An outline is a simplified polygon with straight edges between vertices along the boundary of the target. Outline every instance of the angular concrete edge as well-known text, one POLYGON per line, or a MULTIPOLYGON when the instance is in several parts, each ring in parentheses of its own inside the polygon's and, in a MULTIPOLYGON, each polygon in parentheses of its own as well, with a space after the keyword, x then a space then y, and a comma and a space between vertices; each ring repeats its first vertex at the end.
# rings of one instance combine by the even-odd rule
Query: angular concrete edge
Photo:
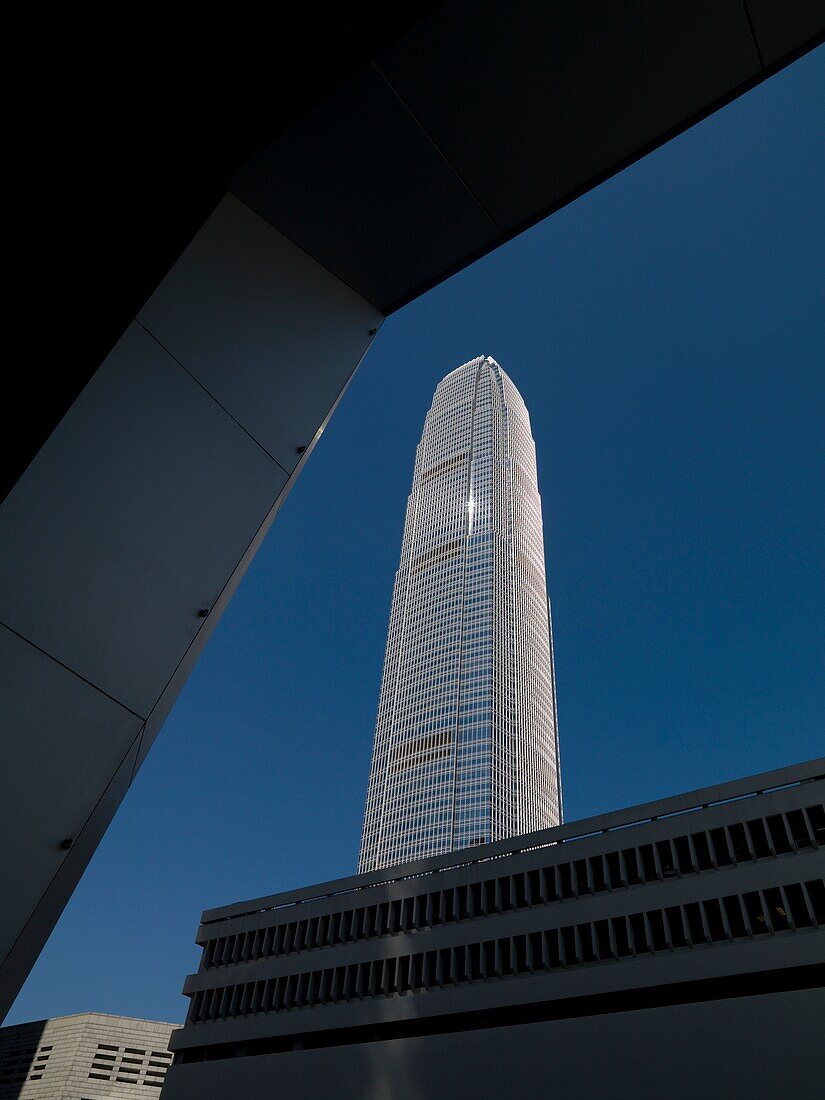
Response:
POLYGON ((28 869, 4 911, 0 1017, 4 1016, 53 928, 190 672, 383 320, 379 312, 232 196, 227 195, 64 418, 0 510, 0 626, 10 641, 2 671, 16 699, 2 719, 4 739, 23 763, 0 773, 0 807, 7 807, 8 864, 28 869), (41 691, 27 686, 18 665, 26 653, 53 670, 45 716, 41 691), (78 692, 126 719, 119 734, 104 717, 96 721, 94 743, 81 704, 73 698, 78 692), (84 791, 79 799, 64 798, 67 748, 83 765, 84 791))

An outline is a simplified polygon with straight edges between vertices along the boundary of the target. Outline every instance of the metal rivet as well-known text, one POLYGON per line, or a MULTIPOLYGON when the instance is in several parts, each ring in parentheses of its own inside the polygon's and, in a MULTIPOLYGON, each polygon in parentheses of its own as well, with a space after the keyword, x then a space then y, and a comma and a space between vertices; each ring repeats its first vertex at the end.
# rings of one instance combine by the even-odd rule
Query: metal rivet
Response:
POLYGON ((297 454, 302 454, 306 451, 307 447, 304 445, 300 445, 295 448, 296 455, 297 454))
POLYGON ((202 608, 198 610, 197 615, 200 618, 204 618, 208 616, 209 612, 209 608, 202 608))
POLYGON ((64 851, 67 851, 71 849, 73 845, 73 838, 64 838, 60 843, 59 848, 64 851))
POLYGON ((373 328, 369 330, 369 335, 372 336, 376 335, 377 331, 378 331, 377 328, 373 328))

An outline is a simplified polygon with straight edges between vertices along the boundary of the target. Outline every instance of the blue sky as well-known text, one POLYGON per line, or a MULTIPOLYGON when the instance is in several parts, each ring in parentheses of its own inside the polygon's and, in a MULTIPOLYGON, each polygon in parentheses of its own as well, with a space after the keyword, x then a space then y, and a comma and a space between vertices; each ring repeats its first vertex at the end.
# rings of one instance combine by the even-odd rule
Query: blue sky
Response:
POLYGON ((435 385, 453 367, 481 353, 495 356, 519 387, 531 412, 543 501, 549 589, 553 603, 565 809, 568 820, 803 760, 824 753, 822 547, 825 542, 822 435, 825 418, 825 201, 825 49, 819 50, 408 307, 386 323, 219 626, 6 1022, 93 1010, 181 1021, 183 978, 199 961, 193 941, 201 909, 351 873, 356 860, 388 614, 415 449, 435 385))

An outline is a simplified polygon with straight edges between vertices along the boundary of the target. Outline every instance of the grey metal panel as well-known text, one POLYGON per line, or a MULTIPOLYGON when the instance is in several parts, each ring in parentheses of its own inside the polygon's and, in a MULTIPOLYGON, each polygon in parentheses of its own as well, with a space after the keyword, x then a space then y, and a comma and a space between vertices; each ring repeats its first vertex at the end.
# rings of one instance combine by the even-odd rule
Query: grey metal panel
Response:
POLYGON ((4 903, 0 909, 0 962, 4 959, 29 916, 31 897, 37 898, 71 853, 60 849, 63 839, 75 839, 142 729, 141 719, 0 625, 0 692, 4 701, 6 734, 15 747, 0 770, 0 879, 4 903), (71 736, 74 729, 83 729, 83 739, 71 736))
POLYGON ((664 4, 659 0, 629 0, 623 3, 547 3, 540 0, 456 0, 440 7, 376 59, 378 66, 504 232, 538 215, 688 119, 760 72, 758 60, 740 0, 696 0, 688 4, 664 4))
MULTIPOLYGON (((142 727, 116 777, 95 774, 100 801, 93 808, 77 803, 84 827, 56 874, 34 866, 18 900, 28 922, 0 973, 0 1015, 9 1005, 67 900, 190 671, 336 405, 381 319, 376 311, 234 198, 227 198, 203 245, 197 241, 186 260, 189 272, 175 272, 156 298, 158 322, 170 325, 179 356, 199 350, 193 327, 199 324, 221 354, 196 378, 205 353, 191 371, 136 320, 29 468, 0 514, 0 620, 73 672, 124 705, 142 727), (290 476, 240 419, 259 412, 253 428, 269 430, 268 443, 290 453, 290 476), (255 354, 264 340, 270 346, 272 367, 255 354), (293 433, 309 445, 300 457, 294 454, 293 433), (220 398, 207 391, 209 377, 215 378, 220 398), (189 324, 172 322, 177 309, 189 324)), ((50 728, 38 719, 37 697, 19 686, 20 711, 30 708, 32 750, 49 744, 50 728)), ((61 732, 66 747, 84 759, 87 726, 67 711, 61 732)), ((43 752, 38 784, 60 784, 60 761, 43 752)), ((15 730, 2 731, 9 752, 15 751, 15 730)), ((45 805, 43 828, 58 829, 45 805)))
POLYGON ((417 1100, 427 1097, 471 1097, 477 1100, 548 1095, 641 1100, 694 1100, 698 1096, 772 1100, 786 1095, 797 1100, 820 1100, 825 1054, 817 1024, 825 1012, 825 990, 795 991, 677 1005, 438 1035, 179 1065, 170 1068, 163 1091, 163 1100, 224 1100, 228 1097, 263 1100, 282 1095, 300 1100, 333 1094, 341 1100, 417 1100))
POLYGON ((202 624, 198 609, 210 607, 287 479, 285 473, 138 324, 133 324, 101 367, 5 503, 0 518, 0 620, 139 715, 146 717, 202 624))
POLYGON ((141 740, 136 767, 142 763, 179 693, 200 655, 220 617, 227 606, 301 471, 304 463, 310 456, 315 443, 322 432, 334 410, 334 405, 314 435, 314 441, 309 446, 298 465, 281 491, 244 552, 232 574, 228 577, 205 622, 173 673, 147 719, 141 740))
POLYGON ((380 75, 372 67, 362 72, 308 117, 288 131, 237 175, 230 189, 376 306, 384 307, 456 262, 492 243, 500 232, 380 75))
POLYGON ((825 33, 825 4, 819 0, 742 0, 749 12, 757 42, 766 66, 773 65, 814 38, 825 33))
MULTIPOLYGON (((28 896, 18 897, 15 915, 20 915, 23 921, 19 936, 8 955, 0 963, 0 1021, 4 1017, 31 968, 114 815, 128 788, 134 773, 139 740, 135 740, 112 776, 101 776, 97 800, 56 873, 49 878, 47 867, 41 881, 31 883, 33 890, 28 896)), ((67 725, 62 732, 68 740, 73 732, 67 725)))
POLYGON ((341 364, 354 368, 371 342, 370 330, 381 326, 381 314, 231 194, 225 198, 137 317, 236 420, 290 473, 298 463, 296 448, 309 444, 346 381, 341 364), (315 305, 320 299, 325 303, 322 312, 315 305))

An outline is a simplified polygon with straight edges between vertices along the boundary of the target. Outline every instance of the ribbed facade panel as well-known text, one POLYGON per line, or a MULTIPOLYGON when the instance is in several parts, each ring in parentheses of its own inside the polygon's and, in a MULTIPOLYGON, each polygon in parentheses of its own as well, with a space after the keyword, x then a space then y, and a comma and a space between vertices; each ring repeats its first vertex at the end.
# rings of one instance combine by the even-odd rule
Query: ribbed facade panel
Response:
POLYGON ((358 872, 362 872, 557 825, 562 820, 551 630, 546 588, 541 508, 529 414, 515 386, 494 359, 480 356, 450 373, 438 384, 417 452, 393 594, 358 872))

